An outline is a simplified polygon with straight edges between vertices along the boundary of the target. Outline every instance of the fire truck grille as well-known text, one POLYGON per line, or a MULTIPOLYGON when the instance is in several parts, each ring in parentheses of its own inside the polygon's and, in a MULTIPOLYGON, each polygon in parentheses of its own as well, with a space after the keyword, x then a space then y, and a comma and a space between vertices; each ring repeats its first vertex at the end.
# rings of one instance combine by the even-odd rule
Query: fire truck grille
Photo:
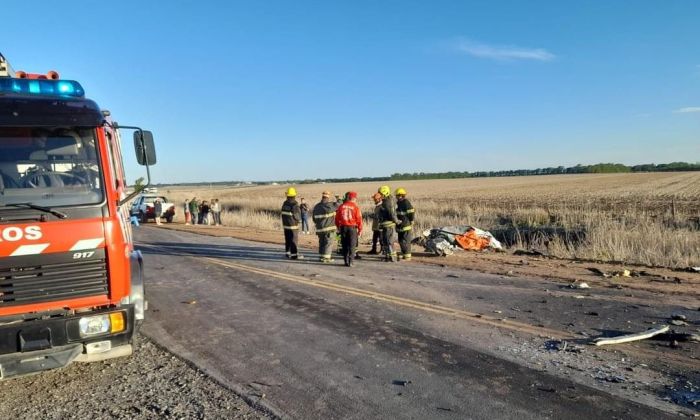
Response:
POLYGON ((27 304, 74 298, 104 295, 108 293, 108 286, 107 265, 104 250, 96 250, 90 258, 73 260, 74 253, 45 255, 40 258, 33 257, 34 261, 28 260, 21 265, 0 264, 0 307, 6 306, 27 304), (32 262, 39 264, 25 264, 32 262))

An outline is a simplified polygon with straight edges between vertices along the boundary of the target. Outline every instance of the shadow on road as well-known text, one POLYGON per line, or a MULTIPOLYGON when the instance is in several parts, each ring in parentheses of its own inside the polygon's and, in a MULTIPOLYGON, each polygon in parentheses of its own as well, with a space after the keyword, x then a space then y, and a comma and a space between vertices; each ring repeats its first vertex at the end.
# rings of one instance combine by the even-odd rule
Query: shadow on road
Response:
POLYGON ((256 260, 260 261, 285 260, 284 249, 269 247, 207 244, 193 243, 146 242, 145 242, 136 245, 136 248, 141 250, 144 255, 172 255, 208 257, 224 259, 256 260))
MULTIPOLYGON (((198 257, 207 257, 223 259, 247 260, 256 261, 275 261, 286 260, 283 248, 253 246, 223 245, 192 243, 148 242, 139 242, 135 247, 140 250, 145 255, 176 255, 198 257)), ((316 253, 309 255, 305 255, 303 262, 322 265, 316 253)))

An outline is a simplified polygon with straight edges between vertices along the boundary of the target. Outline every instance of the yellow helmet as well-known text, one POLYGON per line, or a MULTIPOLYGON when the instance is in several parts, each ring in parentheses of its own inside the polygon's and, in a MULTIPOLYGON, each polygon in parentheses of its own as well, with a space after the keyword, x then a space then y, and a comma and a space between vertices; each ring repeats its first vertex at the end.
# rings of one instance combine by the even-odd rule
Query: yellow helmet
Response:
POLYGON ((395 195, 398 196, 405 196, 407 193, 405 189, 403 188, 397 188, 395 192, 395 195))
POLYGON ((297 195, 296 189, 293 187, 289 187, 286 191, 286 196, 289 197, 296 197, 297 195))
POLYGON ((386 185, 379 187, 378 192, 383 196, 387 196, 391 195, 391 190, 389 186, 386 185))

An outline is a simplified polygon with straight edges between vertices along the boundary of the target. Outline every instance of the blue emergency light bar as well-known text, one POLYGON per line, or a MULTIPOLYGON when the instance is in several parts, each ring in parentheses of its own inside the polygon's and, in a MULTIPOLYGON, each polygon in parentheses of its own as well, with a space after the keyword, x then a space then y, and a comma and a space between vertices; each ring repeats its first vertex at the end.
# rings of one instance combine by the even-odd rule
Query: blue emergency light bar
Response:
POLYGON ((5 78, 0 78, 0 93, 8 93, 49 96, 72 97, 84 97, 85 93, 83 88, 77 81, 67 80, 31 79, 5 78))

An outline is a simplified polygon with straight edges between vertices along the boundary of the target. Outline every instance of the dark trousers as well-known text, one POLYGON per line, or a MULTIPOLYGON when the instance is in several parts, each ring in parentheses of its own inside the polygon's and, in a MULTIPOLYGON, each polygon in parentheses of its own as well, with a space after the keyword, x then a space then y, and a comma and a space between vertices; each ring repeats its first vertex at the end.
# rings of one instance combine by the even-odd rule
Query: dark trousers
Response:
POLYGON ((395 226, 390 226, 388 227, 383 227, 381 231, 381 235, 383 250, 384 255, 387 260, 396 260, 396 253, 393 248, 393 244, 395 237, 395 226))
POLYGON ((405 231, 398 231, 398 241, 401 249, 401 253, 402 253, 404 257, 410 258, 411 254, 411 242, 413 238, 412 230, 405 231))
POLYGON ((192 215, 192 221, 191 221, 193 225, 195 225, 202 222, 199 222, 199 213, 197 212, 193 212, 192 215))
POLYGON ((298 229, 284 229, 285 243, 285 253, 288 258, 297 258, 298 254, 297 245, 299 233, 298 229))
POLYGON ((348 265, 352 262, 355 256, 358 239, 358 231, 356 226, 343 226, 340 228, 341 236, 341 240, 345 264, 348 265))
POLYGON ((330 260, 332 257, 332 251, 334 231, 327 231, 325 232, 318 232, 317 235, 319 239, 319 257, 322 259, 326 259, 330 260))
MULTIPOLYGON (((381 242, 380 240, 381 234, 379 230, 373 230, 372 243, 371 252, 376 253, 377 251, 377 245, 381 242)), ((380 247, 381 249, 381 244, 380 247)))

